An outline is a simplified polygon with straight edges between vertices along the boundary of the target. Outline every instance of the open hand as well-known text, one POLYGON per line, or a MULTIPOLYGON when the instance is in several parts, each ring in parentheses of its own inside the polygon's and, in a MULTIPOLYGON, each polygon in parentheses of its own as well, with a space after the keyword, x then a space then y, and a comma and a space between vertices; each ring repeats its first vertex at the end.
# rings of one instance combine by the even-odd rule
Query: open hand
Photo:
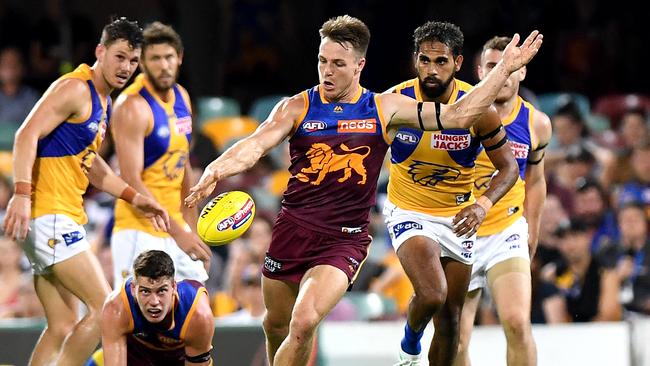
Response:
POLYGON ((453 230, 457 237, 465 236, 468 238, 475 234, 486 216, 486 212, 484 208, 478 204, 475 203, 466 207, 456 214, 452 222, 453 226, 453 230))
POLYGON ((3 223, 3 227, 6 237, 12 240, 19 240, 21 241, 25 239, 29 230, 29 226, 31 217, 31 201, 30 197, 21 195, 14 195, 10 200, 8 204, 5 218, 3 223))
POLYGON ((214 190, 218 181, 218 177, 215 171, 209 166, 205 170, 200 179, 198 183, 190 189, 190 194, 186 197, 184 201, 185 205, 189 207, 193 207, 204 198, 209 196, 214 190))
POLYGON ((529 63, 539 50, 543 41, 543 35, 536 30, 534 30, 524 41, 521 46, 517 46, 521 37, 516 33, 512 38, 511 42, 506 47, 502 55, 502 61, 507 71, 511 73, 519 69, 529 63))

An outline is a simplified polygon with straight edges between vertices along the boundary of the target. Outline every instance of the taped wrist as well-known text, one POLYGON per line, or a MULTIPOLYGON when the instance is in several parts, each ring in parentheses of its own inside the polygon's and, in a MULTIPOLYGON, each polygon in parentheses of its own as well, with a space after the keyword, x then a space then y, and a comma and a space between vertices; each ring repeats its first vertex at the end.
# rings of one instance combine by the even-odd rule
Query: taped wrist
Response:
POLYGON ((190 363, 204 363, 211 360, 211 355, 212 349, 204 353, 194 356, 185 355, 186 361, 190 363))
POLYGON ((134 199, 138 193, 134 188, 128 185, 127 185, 121 193, 119 198, 131 204, 132 204, 134 199))

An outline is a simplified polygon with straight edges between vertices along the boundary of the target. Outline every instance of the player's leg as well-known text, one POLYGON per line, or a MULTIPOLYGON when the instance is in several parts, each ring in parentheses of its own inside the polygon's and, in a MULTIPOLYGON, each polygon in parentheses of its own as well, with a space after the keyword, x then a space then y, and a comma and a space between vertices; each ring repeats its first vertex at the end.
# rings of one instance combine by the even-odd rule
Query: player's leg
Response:
POLYGON ((463 307, 461 317, 458 353, 454 362, 454 366, 470 366, 471 364, 469 356, 469 345, 476 315, 481 298, 482 291, 480 288, 467 293, 463 307))
POLYGON ((441 258, 448 289, 446 300, 440 310, 433 316, 434 324, 434 335, 429 352, 429 363, 432 365, 452 365, 457 353, 460 333, 460 326, 461 314, 466 296, 471 275, 472 266, 468 264, 462 263, 448 257, 441 258))
POLYGON ((64 288, 52 274, 34 275, 34 286, 38 297, 44 309, 47 321, 47 325, 37 342, 30 358, 29 365, 33 366, 50 365, 56 361, 66 336, 72 331, 77 322, 77 314, 79 302, 71 293, 64 288))
POLYGON ((419 235, 406 239, 396 251, 401 264, 414 288, 414 293, 409 304, 405 334, 401 344, 402 351, 413 356, 421 353, 420 339, 426 326, 433 314, 439 311, 443 305, 447 296, 447 283, 440 259, 441 249, 438 243, 427 237, 419 235))
POLYGON ((508 259, 496 264, 488 270, 488 284, 493 295, 499 317, 505 333, 507 342, 507 361, 509 366, 530 365, 536 365, 536 346, 533 338, 530 319, 531 297, 531 285, 530 264, 528 260, 518 257, 508 259))
POLYGON ((111 251, 113 262, 113 288, 119 288, 124 280, 132 273, 132 265, 135 258, 135 254, 137 245, 136 240, 136 230, 121 230, 120 231, 114 232, 111 237, 111 251))
POLYGON ((307 271, 301 282, 300 289, 292 312, 288 335, 282 343, 275 356, 274 365, 283 366, 306 365, 311 354, 314 336, 319 324, 331 311, 344 295, 349 285, 349 278, 342 270, 332 265, 317 265, 307 271))
POLYGON ((76 325, 63 344, 57 365, 65 366, 82 365, 92 354, 100 340, 100 330, 99 323, 103 302, 111 290, 105 278, 97 258, 87 250, 52 266, 52 271, 63 286, 84 302, 87 308, 87 312, 80 322, 76 325))
POLYGON ((264 297, 264 303, 267 310, 264 318, 263 325, 266 338, 267 355, 271 366, 274 365, 274 358, 278 349, 289 333, 289 327, 291 315, 298 291, 298 284, 293 284, 288 282, 272 279, 262 276, 262 289, 264 297))

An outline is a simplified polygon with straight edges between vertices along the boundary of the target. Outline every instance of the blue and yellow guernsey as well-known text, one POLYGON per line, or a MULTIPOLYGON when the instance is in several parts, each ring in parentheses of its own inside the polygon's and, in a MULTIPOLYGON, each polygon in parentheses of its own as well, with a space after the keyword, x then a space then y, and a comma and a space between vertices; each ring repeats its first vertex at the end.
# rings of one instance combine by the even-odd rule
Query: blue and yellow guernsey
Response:
POLYGON ((132 278, 128 278, 124 283, 121 289, 120 295, 126 308, 130 310, 130 317, 129 326, 130 334, 129 338, 136 341, 150 349, 158 351, 170 351, 179 349, 184 347, 184 342, 188 326, 197 306, 200 293, 204 293, 208 296, 207 290, 199 282, 192 280, 185 280, 177 282, 177 289, 173 300, 173 304, 170 310, 173 314, 173 318, 170 326, 163 329, 158 325, 148 322, 142 313, 139 306, 131 292, 131 288, 132 278))
MULTIPOLYGON (((447 129, 443 131, 429 132, 411 128, 399 128, 391 144, 391 157, 390 176, 388 186, 388 199, 399 208, 436 216, 447 217, 453 216, 462 209, 475 201, 472 191, 475 161, 481 145, 472 129, 447 129)), ((422 96, 417 78, 402 83, 396 86, 394 92, 422 101, 422 96)), ((469 83, 453 79, 453 90, 448 103, 453 103, 473 87, 469 83)))
POLYGON ((32 179, 34 190, 32 201, 32 218, 50 214, 64 214, 80 225, 87 223, 87 217, 83 208, 83 196, 89 183, 87 175, 92 166, 97 151, 103 140, 110 116, 111 101, 109 97, 104 99, 97 91, 92 80, 93 71, 88 65, 82 64, 73 71, 62 76, 59 80, 66 79, 79 79, 86 82, 90 91, 91 105, 87 114, 78 118, 71 118, 63 122, 47 135, 38 141, 36 157, 33 170, 32 179))
MULTIPOLYGON (((521 97, 517 97, 517 103, 509 116, 502 121, 508 136, 511 147, 519 169, 519 176, 515 184, 490 210, 478 230, 477 236, 492 235, 502 231, 511 225, 522 216, 524 210, 525 190, 525 174, 529 152, 537 143, 533 128, 533 117, 535 110, 531 104, 525 101, 521 97)), ((476 175, 474 190, 476 197, 481 196, 487 189, 496 169, 487 156, 486 152, 482 149, 476 161, 476 175)))
MULTIPOLYGON (((184 222, 181 211, 181 189, 185 171, 185 164, 188 158, 192 127, 191 109, 185 101, 178 85, 173 85, 173 95, 169 102, 165 102, 160 99, 144 76, 141 73, 123 93, 129 95, 138 94, 143 97, 151 109, 153 118, 149 125, 144 142, 144 165, 141 179, 157 201, 169 212, 170 218, 180 223, 184 222)), ((145 232, 158 237, 169 237, 168 233, 155 231, 150 221, 134 208, 123 200, 116 201, 114 232, 126 229, 131 229, 145 232)))

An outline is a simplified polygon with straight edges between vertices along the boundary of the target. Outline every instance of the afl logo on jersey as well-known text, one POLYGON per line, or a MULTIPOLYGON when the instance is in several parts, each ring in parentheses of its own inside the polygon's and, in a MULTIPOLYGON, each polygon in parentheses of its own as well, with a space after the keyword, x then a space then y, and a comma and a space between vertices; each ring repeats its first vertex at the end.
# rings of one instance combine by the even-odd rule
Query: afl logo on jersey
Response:
POLYGON ((99 131, 99 126, 98 122, 92 122, 88 124, 87 128, 93 133, 97 133, 98 129, 99 131))
POLYGON ((529 149, 529 145, 513 141, 510 141, 511 148, 514 156, 517 159, 527 159, 528 157, 529 149))
POLYGON ((416 144, 419 142, 419 138, 416 134, 406 131, 400 131, 396 134, 396 138, 400 141, 406 144, 416 144))
POLYGON ((314 120, 311 120, 304 122, 302 127, 305 132, 312 132, 326 129, 327 126, 325 122, 321 121, 314 120))
POLYGON ((469 148, 470 144, 471 138, 470 134, 452 135, 450 134, 438 133, 431 135, 431 148, 439 150, 455 151, 462 150, 469 148))
POLYGON ((170 131, 168 127, 166 126, 162 126, 164 127, 159 128, 156 133, 158 137, 163 138, 170 136, 170 131))

